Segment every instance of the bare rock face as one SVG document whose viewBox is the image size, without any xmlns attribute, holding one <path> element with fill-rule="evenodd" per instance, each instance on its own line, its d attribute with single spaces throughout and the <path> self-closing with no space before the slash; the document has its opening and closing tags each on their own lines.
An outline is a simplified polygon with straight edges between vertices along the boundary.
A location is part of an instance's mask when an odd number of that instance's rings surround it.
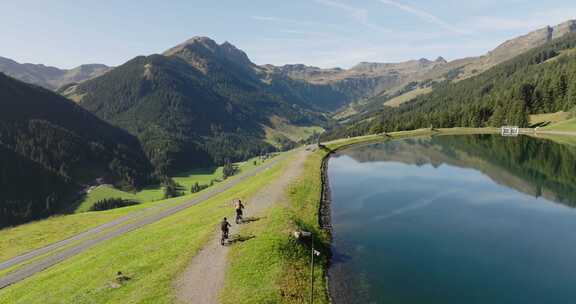
<svg viewBox="0 0 576 304">
<path fill-rule="evenodd" d="M 468 77 L 488 69 L 498 64 L 513 58 L 529 50 L 540 46 L 552 40 L 563 36 L 569 33 L 576 32 L 576 20 L 570 20 L 555 26 L 547 26 L 529 33 L 507 41 L 503 43 L 493 50 L 487 53 L 486 55 L 478 57 L 474 62 L 466 66 L 463 76 Z"/>
<path fill-rule="evenodd" d="M 570 20 L 556 26 L 552 28 L 552 37 L 550 38 L 555 39 L 564 36 L 564 35 L 569 33 L 576 32 L 576 20 Z"/>
</svg>

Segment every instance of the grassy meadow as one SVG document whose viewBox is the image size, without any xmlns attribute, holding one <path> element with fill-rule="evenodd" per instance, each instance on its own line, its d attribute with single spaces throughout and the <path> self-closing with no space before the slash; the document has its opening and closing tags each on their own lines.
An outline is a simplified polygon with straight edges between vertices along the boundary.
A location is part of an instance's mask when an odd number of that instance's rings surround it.
<svg viewBox="0 0 576 304">
<path fill-rule="evenodd" d="M 174 279 L 186 266 L 190 260 L 214 234 L 222 217 L 233 213 L 233 207 L 230 201 L 236 198 L 248 199 L 262 187 L 279 176 L 283 169 L 289 162 L 285 159 L 268 170 L 247 179 L 236 186 L 208 200 L 162 220 L 103 243 L 85 252 L 71 258 L 28 279 L 0 290 L 0 298 L 12 303 L 173 303 L 175 299 L 172 286 Z M 133 278 L 122 288 L 111 288 L 116 271 L 121 271 Z"/>
<path fill-rule="evenodd" d="M 110 185 L 101 185 L 90 191 L 79 204 L 75 211 L 77 213 L 89 211 L 92 205 L 101 200 L 109 198 L 119 198 L 133 200 L 143 203 L 152 202 L 164 199 L 164 188 L 160 185 L 147 187 L 137 192 L 130 192 L 117 189 Z M 191 188 L 195 183 L 202 185 L 210 185 L 213 180 L 215 184 L 223 181 L 223 166 L 218 167 L 195 169 L 177 174 L 171 178 L 181 187 L 182 195 L 192 195 Z M 239 169 L 238 174 L 250 170 L 265 162 L 256 157 L 243 162 L 236 163 Z"/>
<path fill-rule="evenodd" d="M 106 185 L 101 186 L 90 192 L 74 214 L 53 216 L 49 218 L 13 227 L 4 228 L 0 230 L 0 262 L 27 252 L 67 238 L 134 212 L 143 210 L 152 207 L 165 208 L 194 198 L 197 194 L 190 193 L 190 187 L 197 182 L 204 184 L 209 183 L 213 178 L 222 178 L 222 166 L 211 170 L 195 170 L 173 177 L 183 186 L 188 186 L 185 196 L 168 199 L 162 199 L 164 191 L 160 188 L 148 188 L 136 193 L 122 191 Z M 137 200 L 143 203 L 137 205 L 104 211 L 87 212 L 91 205 L 102 199 L 111 197 Z M 266 162 L 256 158 L 238 164 L 241 173 L 251 170 Z"/>
</svg>

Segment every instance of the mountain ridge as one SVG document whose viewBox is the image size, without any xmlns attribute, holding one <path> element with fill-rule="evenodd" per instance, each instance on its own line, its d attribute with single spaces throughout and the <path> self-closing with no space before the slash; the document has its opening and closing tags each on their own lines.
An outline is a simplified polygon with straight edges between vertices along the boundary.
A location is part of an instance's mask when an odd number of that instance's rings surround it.
<svg viewBox="0 0 576 304">
<path fill-rule="evenodd" d="M 207 37 L 195 37 L 167 50 L 162 54 L 137 57 L 101 76 L 67 88 L 62 94 L 74 99 L 83 107 L 102 119 L 126 130 L 140 139 L 149 157 L 161 173 L 171 172 L 178 169 L 203 167 L 230 161 L 236 161 L 275 150 L 268 135 L 266 127 L 274 128 L 272 118 L 296 126 L 307 127 L 327 124 L 327 119 L 315 107 L 293 92 L 293 84 L 278 78 L 264 79 L 259 67 L 251 62 L 245 54 L 228 43 L 218 44 Z"/>
<path fill-rule="evenodd" d="M 364 115 L 370 112 L 382 110 L 386 105 L 394 107 L 411 100 L 423 94 L 429 93 L 435 85 L 445 82 L 458 82 L 477 75 L 526 52 L 543 45 L 555 39 L 560 38 L 570 33 L 576 32 L 576 20 L 569 20 L 554 26 L 547 26 L 513 38 L 502 43 L 492 50 L 480 56 L 455 59 L 422 72 L 404 81 L 400 81 L 393 86 L 370 97 L 363 101 L 350 104 L 347 108 L 341 109 L 338 115 L 339 119 L 348 119 L 355 115 Z"/>
<path fill-rule="evenodd" d="M 72 83 L 79 82 L 99 76 L 111 70 L 112 68 L 102 64 L 84 64 L 71 69 L 62 69 L 55 67 L 42 64 L 20 63 L 14 60 L 0 56 L 0 72 L 17 79 L 28 83 L 38 85 L 51 90 L 56 90 L 65 85 Z"/>
</svg>

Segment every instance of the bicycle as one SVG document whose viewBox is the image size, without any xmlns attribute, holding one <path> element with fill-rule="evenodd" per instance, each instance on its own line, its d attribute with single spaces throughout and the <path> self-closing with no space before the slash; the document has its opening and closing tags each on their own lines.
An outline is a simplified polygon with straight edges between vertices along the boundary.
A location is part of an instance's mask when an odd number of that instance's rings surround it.
<svg viewBox="0 0 576 304">
<path fill-rule="evenodd" d="M 242 212 L 237 212 L 235 222 L 237 223 L 235 224 L 239 224 L 242 223 L 243 219 Z"/>
<path fill-rule="evenodd" d="M 228 233 L 230 232 L 226 231 L 222 231 L 221 241 L 221 245 L 224 246 L 226 244 L 226 240 L 227 240 L 229 236 Z"/>
</svg>

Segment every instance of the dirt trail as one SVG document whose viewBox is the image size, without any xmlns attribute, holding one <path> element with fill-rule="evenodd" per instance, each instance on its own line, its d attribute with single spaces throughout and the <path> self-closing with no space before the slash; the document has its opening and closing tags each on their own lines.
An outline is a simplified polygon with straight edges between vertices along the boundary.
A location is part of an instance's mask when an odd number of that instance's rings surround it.
<svg viewBox="0 0 576 304">
<path fill-rule="evenodd" d="M 219 294 L 224 284 L 225 275 L 227 267 L 228 246 L 221 246 L 220 241 L 220 233 L 219 229 L 205 246 L 192 260 L 190 264 L 175 283 L 176 294 L 179 301 L 183 303 L 206 304 L 214 304 L 218 303 Z M 255 196 L 248 200 L 246 205 L 245 214 L 250 217 L 254 216 L 257 217 L 262 215 L 272 204 L 286 199 L 285 192 L 287 188 L 302 172 L 304 162 L 309 152 L 303 150 L 299 150 L 296 154 L 292 162 L 282 175 L 273 182 L 262 189 Z M 234 235 L 238 233 L 240 226 L 233 224 L 230 230 L 230 236 Z M 234 219 L 231 214 L 230 219 Z"/>
</svg>

